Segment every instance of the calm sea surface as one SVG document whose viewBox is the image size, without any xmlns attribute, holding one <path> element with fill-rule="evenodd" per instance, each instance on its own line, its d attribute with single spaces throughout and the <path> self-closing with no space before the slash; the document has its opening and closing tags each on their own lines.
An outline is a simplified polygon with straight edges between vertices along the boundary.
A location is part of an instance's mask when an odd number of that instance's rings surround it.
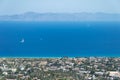
<svg viewBox="0 0 120 80">
<path fill-rule="evenodd" d="M 120 57 L 120 22 L 0 22 L 0 56 L 3 57 L 59 57 L 68 56 L 72 57 L 79 56 L 116 56 Z"/>
</svg>

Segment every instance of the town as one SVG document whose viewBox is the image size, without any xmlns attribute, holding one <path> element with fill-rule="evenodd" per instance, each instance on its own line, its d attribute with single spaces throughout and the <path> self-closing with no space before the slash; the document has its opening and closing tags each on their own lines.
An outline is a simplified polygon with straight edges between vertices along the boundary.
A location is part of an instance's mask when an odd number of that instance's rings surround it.
<svg viewBox="0 0 120 80">
<path fill-rule="evenodd" d="M 74 58 L 65 57 L 61 58 L 0 58 L 0 80 L 120 80 L 120 58 L 118 57 L 76 57 Z"/>
</svg>

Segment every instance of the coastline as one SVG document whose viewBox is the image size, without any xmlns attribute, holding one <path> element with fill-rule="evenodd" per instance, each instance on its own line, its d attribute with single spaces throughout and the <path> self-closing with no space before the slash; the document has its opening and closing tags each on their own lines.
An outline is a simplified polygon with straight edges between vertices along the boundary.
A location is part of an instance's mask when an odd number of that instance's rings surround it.
<svg viewBox="0 0 120 80">
<path fill-rule="evenodd" d="M 2 56 L 0 56 L 0 58 L 11 58 L 16 59 L 14 58 L 18 58 L 22 59 L 20 58 L 29 59 L 55 59 L 68 58 L 120 58 L 120 56 L 76 56 L 75 57 L 73 56 L 74 57 L 66 56 L 61 57 L 63 56 L 59 57 L 28 57 L 22 56 L 24 57 L 18 56 L 19 57 L 15 56 L 17 57 L 10 56 L 12 57 Z"/>
</svg>

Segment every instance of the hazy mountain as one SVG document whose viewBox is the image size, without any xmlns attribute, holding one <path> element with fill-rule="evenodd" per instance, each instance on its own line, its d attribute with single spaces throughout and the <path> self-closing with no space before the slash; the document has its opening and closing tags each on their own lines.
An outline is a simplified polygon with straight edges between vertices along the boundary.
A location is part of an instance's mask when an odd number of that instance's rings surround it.
<svg viewBox="0 0 120 80">
<path fill-rule="evenodd" d="M 8 15 L 0 16 L 0 21 L 120 21 L 120 14 L 112 14 L 98 13 L 39 13 L 29 12 L 27 13 L 22 14 L 18 15 Z"/>
</svg>

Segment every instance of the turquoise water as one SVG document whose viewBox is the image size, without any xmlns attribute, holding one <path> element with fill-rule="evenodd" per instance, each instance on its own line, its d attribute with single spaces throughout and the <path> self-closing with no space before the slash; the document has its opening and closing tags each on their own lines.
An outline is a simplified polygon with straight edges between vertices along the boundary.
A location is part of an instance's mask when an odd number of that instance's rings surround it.
<svg viewBox="0 0 120 80">
<path fill-rule="evenodd" d="M 82 56 L 88 57 L 86 56 L 120 56 L 120 23 L 118 22 L 0 22 L 0 56 L 3 57 L 60 57 L 67 56 L 71 57 Z M 22 42 L 20 41 L 25 40 Z"/>
</svg>

